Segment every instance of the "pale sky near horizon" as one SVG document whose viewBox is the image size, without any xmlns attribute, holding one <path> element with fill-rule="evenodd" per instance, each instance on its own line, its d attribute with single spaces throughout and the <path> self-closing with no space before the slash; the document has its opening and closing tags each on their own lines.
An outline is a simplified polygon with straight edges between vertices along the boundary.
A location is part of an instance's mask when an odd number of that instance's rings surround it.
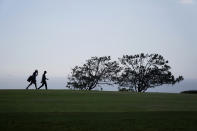
<svg viewBox="0 0 197 131">
<path fill-rule="evenodd" d="M 177 75 L 182 75 L 187 79 L 197 79 L 197 0 L 0 0 L 0 78 L 13 77 L 22 77 L 32 73 L 37 68 L 41 73 L 46 69 L 49 76 L 58 77 L 64 77 L 68 75 L 72 67 L 83 64 L 85 60 L 93 56 L 99 56 L 110 55 L 115 60 L 124 54 L 149 53 L 159 53 L 169 60 L 173 72 Z"/>
</svg>

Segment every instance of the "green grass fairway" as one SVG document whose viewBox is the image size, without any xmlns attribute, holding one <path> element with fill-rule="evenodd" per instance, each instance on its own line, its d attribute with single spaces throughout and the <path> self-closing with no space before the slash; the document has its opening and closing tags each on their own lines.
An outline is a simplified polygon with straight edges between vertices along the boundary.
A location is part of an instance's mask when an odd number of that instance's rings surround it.
<svg viewBox="0 0 197 131">
<path fill-rule="evenodd" d="M 95 130 L 100 131 L 132 131 L 130 130 L 140 131 L 197 131 L 197 95 L 187 94 L 178 94 L 156 93 L 137 93 L 119 92 L 77 91 L 55 90 L 47 90 L 49 91 L 41 90 L 38 91 L 34 90 L 0 90 L 0 131 L 39 131 L 37 130 L 50 131 L 67 130 L 72 131 L 76 130 L 89 131 Z"/>
</svg>

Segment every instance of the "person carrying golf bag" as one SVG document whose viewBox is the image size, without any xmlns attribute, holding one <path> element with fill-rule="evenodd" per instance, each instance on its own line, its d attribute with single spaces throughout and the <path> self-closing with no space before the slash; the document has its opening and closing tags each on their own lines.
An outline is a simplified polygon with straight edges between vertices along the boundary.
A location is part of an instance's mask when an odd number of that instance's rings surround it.
<svg viewBox="0 0 197 131">
<path fill-rule="evenodd" d="M 34 70 L 36 71 L 26 80 L 31 83 L 26 87 L 26 89 L 27 91 L 29 87 L 33 84 L 34 84 L 36 89 L 37 89 L 36 77 L 38 76 L 38 70 Z"/>
</svg>

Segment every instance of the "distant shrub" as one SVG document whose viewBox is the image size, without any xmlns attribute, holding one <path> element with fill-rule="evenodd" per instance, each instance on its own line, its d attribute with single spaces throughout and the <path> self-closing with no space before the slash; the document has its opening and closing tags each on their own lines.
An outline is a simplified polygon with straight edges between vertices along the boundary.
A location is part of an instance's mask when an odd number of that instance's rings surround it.
<svg viewBox="0 0 197 131">
<path fill-rule="evenodd" d="M 134 90 L 132 89 L 122 88 L 118 88 L 118 91 L 120 91 L 124 92 L 122 91 L 127 92 L 134 92 Z"/>
<path fill-rule="evenodd" d="M 197 94 L 197 90 L 188 90 L 190 91 L 184 91 L 180 93 L 189 94 Z"/>
<path fill-rule="evenodd" d="M 124 88 L 119 88 L 119 91 L 128 91 L 128 89 Z"/>
</svg>

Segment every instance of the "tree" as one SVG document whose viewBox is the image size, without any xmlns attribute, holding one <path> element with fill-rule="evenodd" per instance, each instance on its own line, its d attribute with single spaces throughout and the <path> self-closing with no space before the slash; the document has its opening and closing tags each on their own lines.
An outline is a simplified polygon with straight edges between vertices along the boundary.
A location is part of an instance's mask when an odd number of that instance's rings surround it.
<svg viewBox="0 0 197 131">
<path fill-rule="evenodd" d="M 68 77 L 68 81 L 67 86 L 68 88 L 72 88 L 72 87 L 83 90 L 91 90 L 95 88 L 98 84 L 111 84 L 112 80 L 120 70 L 120 68 L 117 62 L 116 61 L 112 61 L 111 63 L 111 59 L 110 56 L 105 56 L 103 57 L 92 57 L 91 59 L 87 60 L 85 64 L 82 66 L 76 66 L 72 69 L 71 76 Z"/>
<path fill-rule="evenodd" d="M 174 84 L 183 80 L 183 78 L 184 77 L 180 76 L 177 78 L 176 79 L 169 70 L 172 68 L 168 65 L 168 61 L 164 59 L 164 57 L 158 54 L 146 54 L 140 53 L 142 54 L 130 55 L 125 55 L 121 58 L 119 58 L 119 60 L 122 65 L 122 70 L 119 76 L 116 80 L 119 85 L 119 86 L 128 87 L 136 92 L 144 92 L 148 89 L 151 88 L 165 84 Z"/>
</svg>

